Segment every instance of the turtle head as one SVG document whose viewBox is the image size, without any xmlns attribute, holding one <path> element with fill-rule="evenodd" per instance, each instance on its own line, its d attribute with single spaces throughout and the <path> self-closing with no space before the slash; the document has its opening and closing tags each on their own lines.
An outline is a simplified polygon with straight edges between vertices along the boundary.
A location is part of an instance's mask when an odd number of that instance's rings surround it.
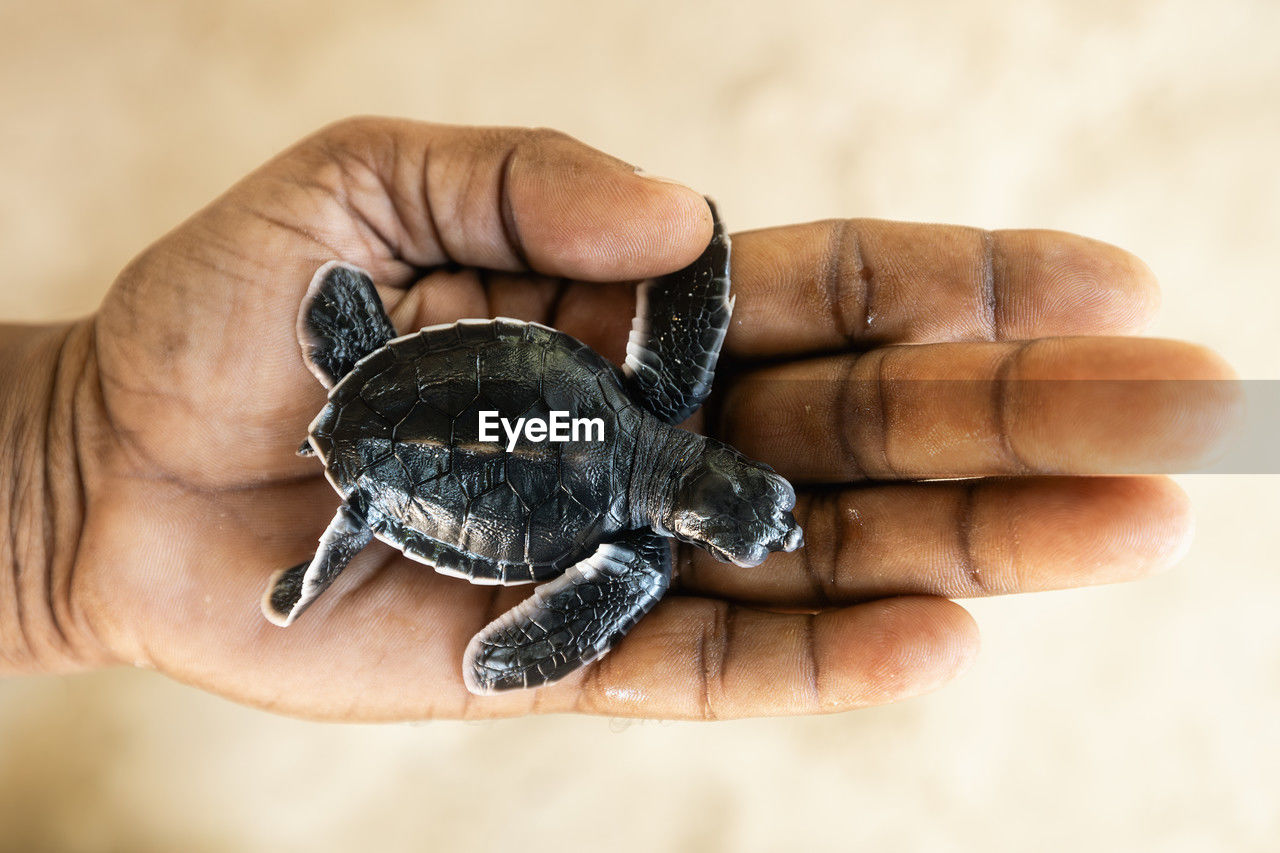
<svg viewBox="0 0 1280 853">
<path fill-rule="evenodd" d="M 758 566 L 771 551 L 793 551 L 803 546 L 803 535 L 791 511 L 797 497 L 791 485 L 767 465 L 748 459 L 732 448 L 714 441 L 708 441 L 706 451 L 698 462 L 678 480 L 665 525 L 671 535 L 703 547 L 722 561 L 744 566 Z"/>
</svg>

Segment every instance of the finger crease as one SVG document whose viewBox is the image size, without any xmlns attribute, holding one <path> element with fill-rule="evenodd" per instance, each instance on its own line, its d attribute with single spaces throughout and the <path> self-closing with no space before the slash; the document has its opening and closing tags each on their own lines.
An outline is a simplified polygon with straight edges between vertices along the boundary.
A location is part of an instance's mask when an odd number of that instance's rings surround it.
<svg viewBox="0 0 1280 853">
<path fill-rule="evenodd" d="M 805 619 L 803 631 L 802 642 L 806 663 L 805 681 L 814 707 L 820 707 L 822 703 L 822 692 L 820 684 L 820 672 L 816 647 L 816 622 L 817 614 L 808 614 Z"/>
<path fill-rule="evenodd" d="M 305 241 L 318 245 L 331 253 L 335 252 L 333 247 L 317 236 L 313 232 L 294 223 L 266 213 L 247 205 L 238 205 L 244 213 L 265 223 L 283 230 L 301 238 Z M 385 241 L 382 236 L 360 211 L 344 203 L 343 206 L 350 210 L 379 240 Z"/>
<path fill-rule="evenodd" d="M 405 221 L 400 212 L 392 188 L 383 177 L 379 169 L 371 170 L 384 198 L 388 201 L 393 219 L 402 225 L 402 229 L 396 233 L 390 233 L 376 222 L 376 217 L 369 215 L 360 203 L 354 200 L 349 192 L 345 193 L 345 206 L 366 230 L 370 232 L 378 242 L 382 244 L 396 261 L 405 261 L 403 243 L 401 235 Z"/>
<path fill-rule="evenodd" d="M 994 594 L 981 570 L 975 555 L 973 541 L 973 531 L 978 493 L 980 486 L 979 481 L 970 481 L 966 486 L 957 508 L 956 526 L 961 567 L 967 580 L 972 594 L 984 596 Z"/>
<path fill-rule="evenodd" d="M 430 178 L 431 149 L 429 143 L 423 152 L 422 179 L 422 204 L 425 214 L 426 223 L 434 241 L 440 252 L 446 259 L 453 261 L 453 257 L 446 244 L 436 216 L 436 208 L 432 201 L 432 195 Z"/>
<path fill-rule="evenodd" d="M 833 493 L 831 519 L 833 529 L 831 535 L 832 543 L 832 558 L 830 562 L 830 590 L 833 594 L 830 598 L 835 598 L 840 591 L 839 577 L 840 561 L 844 549 L 846 534 L 846 526 L 843 519 L 847 514 L 856 517 L 856 509 L 849 507 L 847 513 L 843 511 L 845 496 L 840 493 Z"/>
<path fill-rule="evenodd" d="M 1001 340 L 1003 336 L 999 317 L 995 263 L 995 240 L 993 232 L 984 229 L 981 233 L 981 248 L 982 258 L 981 285 L 984 313 L 989 339 L 993 341 Z"/>
<path fill-rule="evenodd" d="M 704 626 L 700 632 L 696 646 L 694 666 L 699 675 L 701 686 L 700 697 L 702 719 L 710 719 L 710 676 L 707 663 L 708 659 L 707 649 L 709 636 L 709 629 Z"/>
<path fill-rule="evenodd" d="M 878 421 L 877 426 L 880 436 L 881 462 L 885 471 L 892 477 L 897 477 L 897 472 L 890 460 L 889 444 L 890 440 L 889 415 L 889 401 L 886 387 L 885 364 L 891 349 L 885 348 L 877 351 L 877 361 L 875 370 L 878 401 Z M 862 469 L 867 470 L 864 464 Z"/>
<path fill-rule="evenodd" d="M 823 278 L 834 329 L 850 345 L 856 345 L 866 338 L 873 316 L 871 309 L 872 282 L 864 263 L 856 223 L 852 220 L 843 220 L 833 233 L 825 264 Z M 849 306 L 855 302 L 861 307 L 857 324 L 850 318 L 854 313 Z M 855 281 L 861 283 L 860 292 L 855 294 L 852 286 Z"/>
<path fill-rule="evenodd" d="M 351 214 L 396 260 L 402 260 L 401 242 L 396 235 L 386 233 L 363 208 L 356 200 L 365 196 L 362 192 L 351 193 L 351 184 L 360 185 L 360 178 L 353 172 L 353 167 L 362 169 L 372 176 L 384 198 L 388 196 L 388 188 L 377 165 L 368 163 L 341 150 L 330 148 L 327 154 L 340 173 L 336 188 L 330 189 L 330 195 L 338 194 L 336 200 L 340 207 Z M 336 255 L 333 249 L 300 228 L 268 219 L 276 224 L 302 234 L 323 245 Z"/>
<path fill-rule="evenodd" d="M 531 269 L 521 238 L 517 219 L 510 195 L 510 178 L 516 156 L 519 150 L 519 144 L 514 144 L 509 149 L 504 158 L 499 171 L 498 194 L 498 204 L 501 214 L 502 232 L 510 253 L 524 269 Z"/>
<path fill-rule="evenodd" d="M 67 577 L 57 578 L 54 568 L 61 561 L 56 553 L 57 547 L 63 544 L 55 541 L 54 534 L 58 513 L 54 485 L 57 479 L 54 466 L 55 454 L 45 453 L 44 468 L 44 513 L 48 523 L 44 526 L 43 549 L 51 568 L 45 575 L 45 600 L 51 625 L 63 651 L 72 649 L 72 642 L 65 623 L 74 611 L 72 591 L 83 535 L 74 536 L 67 565 Z M 69 454 L 74 475 L 72 518 L 76 519 L 75 528 L 82 530 L 86 503 L 82 472 L 79 466 L 81 442 L 77 436 L 79 420 L 73 412 L 69 418 L 71 446 L 74 450 Z M 53 411 L 58 404 L 55 384 L 49 388 L 49 418 L 45 425 L 44 448 L 57 447 L 61 438 L 55 434 L 56 425 Z M 63 337 L 55 357 L 53 377 L 55 383 L 63 378 L 72 332 Z M 72 388 L 77 390 L 84 373 L 83 367 Z"/>
<path fill-rule="evenodd" d="M 705 626 L 700 639 L 699 656 L 699 666 L 702 685 L 702 711 L 704 719 L 713 720 L 718 718 L 717 701 L 712 695 L 722 695 L 724 688 L 724 674 L 728 658 L 734 607 L 724 602 L 715 602 L 713 617 L 709 625 Z"/>
<path fill-rule="evenodd" d="M 9 536 L 7 541 L 8 549 L 8 556 L 12 564 L 13 601 L 15 622 L 21 642 L 21 650 L 25 650 L 27 655 L 34 655 L 37 651 L 33 641 L 33 631 L 28 625 L 28 616 L 25 611 L 24 578 L 30 570 L 26 554 L 20 552 L 18 544 L 21 540 L 22 514 L 20 510 L 24 489 L 27 478 L 15 476 L 9 478 L 8 508 Z M 13 459 L 15 470 L 19 470 L 20 459 Z"/>
<path fill-rule="evenodd" d="M 811 554 L 814 548 L 808 547 L 800 549 L 803 570 L 807 579 L 812 592 L 814 602 L 824 606 L 832 605 L 832 598 L 825 579 L 819 571 Z M 806 506 L 805 521 L 806 528 L 814 517 L 813 504 L 820 499 L 818 495 L 809 496 Z M 828 536 L 813 536 L 810 541 L 832 541 L 834 537 Z M 830 495 L 823 498 L 830 509 L 835 504 Z M 830 556 L 830 564 L 834 566 L 836 559 L 836 555 L 833 551 Z M 830 573 L 830 579 L 834 581 L 834 568 Z M 829 511 L 826 516 L 830 518 L 835 514 Z"/>
<path fill-rule="evenodd" d="M 860 359 L 850 358 L 838 385 L 834 407 L 835 423 L 834 431 L 841 455 L 855 470 L 850 474 L 851 479 L 867 479 L 867 472 L 860 457 L 861 453 L 853 438 L 853 413 L 858 410 L 854 378 Z"/>
<path fill-rule="evenodd" d="M 411 234 L 411 226 L 419 217 L 415 215 L 405 208 L 406 200 L 400 191 L 401 181 L 393 179 L 389 181 L 384 177 L 382 169 L 376 169 L 375 175 L 389 203 L 392 214 L 399 226 L 399 235 Z M 398 170 L 399 164 L 403 162 L 399 147 L 398 137 L 392 133 L 389 138 L 391 170 Z M 407 259 L 401 240 L 397 239 L 394 244 L 389 244 L 396 259 L 415 265 L 419 265 L 419 259 Z M 411 235 L 408 243 L 415 243 Z"/>
<path fill-rule="evenodd" d="M 1002 361 L 997 371 L 993 386 L 991 404 L 1000 450 L 1007 464 L 1015 474 L 1030 474 L 1034 469 L 1021 455 L 1015 446 L 1010 433 L 1008 420 L 1009 390 L 1013 385 L 1010 377 L 1023 353 L 1034 341 L 1029 340 L 1021 343 L 1009 352 Z"/>
</svg>

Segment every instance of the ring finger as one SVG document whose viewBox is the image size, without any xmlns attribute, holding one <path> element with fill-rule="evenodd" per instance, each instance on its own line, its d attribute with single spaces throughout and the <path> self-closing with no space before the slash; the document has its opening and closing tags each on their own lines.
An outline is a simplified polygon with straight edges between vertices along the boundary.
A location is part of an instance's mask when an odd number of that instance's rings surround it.
<svg viewBox="0 0 1280 853">
<path fill-rule="evenodd" d="M 797 483 L 1047 474 L 1103 475 L 1173 472 L 1202 464 L 1216 452 L 1239 411 L 1239 390 L 1229 369 L 1216 355 L 1200 347 L 1175 341 L 1121 338 L 1051 338 L 1025 342 L 959 343 L 887 347 L 864 354 L 831 356 L 760 369 L 733 378 L 721 398 L 713 433 L 749 456 L 763 460 Z"/>
<path fill-rule="evenodd" d="M 969 597 L 1047 590 L 1136 579 L 1176 563 L 1189 541 L 1192 525 L 1188 499 L 1176 484 L 1164 477 L 1095 478 L 1037 477 L 881 485 L 802 492 L 795 512 L 809 544 L 794 553 L 777 553 L 759 567 L 744 568 L 721 563 L 697 548 L 682 551 L 679 576 L 682 590 L 752 604 L 809 608 L 844 606 L 873 598 L 911 594 Z"/>
</svg>

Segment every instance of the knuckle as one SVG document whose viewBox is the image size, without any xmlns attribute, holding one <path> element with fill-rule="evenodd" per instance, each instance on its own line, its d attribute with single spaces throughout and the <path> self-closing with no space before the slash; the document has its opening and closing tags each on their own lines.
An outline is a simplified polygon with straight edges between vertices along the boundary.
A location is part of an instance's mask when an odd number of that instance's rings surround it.
<svg viewBox="0 0 1280 853">
<path fill-rule="evenodd" d="M 849 499 L 838 491 L 801 495 L 794 512 L 809 533 L 811 545 L 799 551 L 802 572 L 808 587 L 804 603 L 824 607 L 837 605 L 844 597 L 840 582 L 841 554 L 844 537 L 844 519 Z"/>
<path fill-rule="evenodd" d="M 520 129 L 519 137 L 520 141 L 540 147 L 576 141 L 566 133 L 553 128 L 539 126 L 537 127 L 528 127 Z"/>
<path fill-rule="evenodd" d="M 395 121 L 374 116 L 354 116 L 341 119 L 323 127 L 305 139 L 299 146 L 305 159 L 310 163 L 313 173 L 318 178 L 341 179 L 376 167 L 380 149 L 395 147 L 387 144 L 395 131 Z"/>
<path fill-rule="evenodd" d="M 371 115 L 357 115 L 344 117 L 322 127 L 312 135 L 313 139 L 323 140 L 331 144 L 342 144 L 366 137 L 383 126 L 387 120 Z"/>
<path fill-rule="evenodd" d="M 695 662 L 697 673 L 696 683 L 700 689 L 700 696 L 694 698 L 699 706 L 702 719 L 715 720 L 720 718 L 725 690 L 724 674 L 730 646 L 731 606 L 725 601 L 709 601 L 704 603 L 704 612 L 698 615 L 698 623 L 702 629 L 695 634 L 694 641 L 696 645 L 692 658 Z"/>
<path fill-rule="evenodd" d="M 872 337 L 873 316 L 870 305 L 873 288 L 872 273 L 864 261 L 861 244 L 861 221 L 856 219 L 833 219 L 826 223 L 829 234 L 827 251 L 821 261 L 822 267 L 817 274 L 826 298 L 832 326 L 839 335 L 852 345 Z"/>
</svg>

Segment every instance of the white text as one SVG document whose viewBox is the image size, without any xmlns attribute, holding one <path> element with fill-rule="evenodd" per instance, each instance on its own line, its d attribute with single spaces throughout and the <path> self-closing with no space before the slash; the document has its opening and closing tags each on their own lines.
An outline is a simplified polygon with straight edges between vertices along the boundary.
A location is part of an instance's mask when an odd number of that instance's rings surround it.
<svg viewBox="0 0 1280 853">
<path fill-rule="evenodd" d="M 604 441 L 604 422 L 602 418 L 571 418 L 569 412 L 552 410 L 546 420 L 540 417 L 517 418 L 514 423 L 493 410 L 480 410 L 479 415 L 479 440 L 483 442 L 499 442 L 498 427 L 502 428 L 507 440 L 506 448 L 508 452 L 513 452 L 521 433 L 530 443 L 582 441 Z"/>
</svg>

